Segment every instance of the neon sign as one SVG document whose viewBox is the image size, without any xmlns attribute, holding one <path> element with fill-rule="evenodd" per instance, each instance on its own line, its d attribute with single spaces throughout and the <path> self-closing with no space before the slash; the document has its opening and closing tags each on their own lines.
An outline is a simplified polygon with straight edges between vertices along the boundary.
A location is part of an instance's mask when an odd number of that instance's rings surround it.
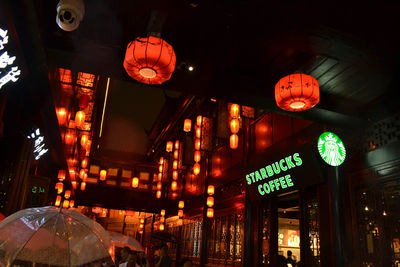
<svg viewBox="0 0 400 267">
<path fill-rule="evenodd" d="M 289 174 L 282 175 L 289 170 L 301 166 L 303 162 L 298 152 L 294 154 L 286 157 L 251 173 L 246 176 L 246 180 L 248 185 L 254 184 L 260 181 L 265 183 L 260 183 L 257 188 L 258 188 L 258 193 L 262 196 L 267 194 L 294 186 L 291 175 Z M 276 177 L 281 174 L 281 177 Z M 274 175 L 276 178 L 272 178 Z"/>
<path fill-rule="evenodd" d="M 19 78 L 19 76 L 21 72 L 18 68 L 18 66 L 12 66 L 16 58 L 15 56 L 11 57 L 9 56 L 7 51 L 6 51 L 2 53 L 0 52 L 0 89 L 6 84 L 11 81 L 12 82 L 16 82 Z M 8 43 L 8 31 L 0 28 L 0 51 L 3 50 L 4 49 L 4 45 Z"/>
<path fill-rule="evenodd" d="M 44 136 L 42 136 L 41 137 L 39 128 L 35 129 L 30 135 L 27 136 L 28 139 L 33 139 L 34 141 L 34 147 L 33 154 L 35 158 L 35 160 L 39 160 L 47 151 L 48 153 L 48 148 L 45 147 Z"/>
<path fill-rule="evenodd" d="M 325 133 L 321 134 L 318 140 L 318 150 L 321 157 L 326 163 L 332 166 L 337 166 L 341 165 L 344 161 L 346 156 L 346 150 L 343 143 L 339 137 L 335 134 L 330 132 L 323 132 Z"/>
</svg>

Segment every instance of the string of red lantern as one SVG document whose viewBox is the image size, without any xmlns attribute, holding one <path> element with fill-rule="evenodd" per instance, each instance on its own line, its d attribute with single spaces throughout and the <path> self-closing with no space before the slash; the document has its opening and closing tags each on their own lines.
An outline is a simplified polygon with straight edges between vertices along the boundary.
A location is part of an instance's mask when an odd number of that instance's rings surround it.
<svg viewBox="0 0 400 267">
<path fill-rule="evenodd" d="M 239 132 L 240 124 L 240 120 L 239 122 L 240 116 L 240 106 L 237 104 L 228 104 L 228 107 L 230 107 L 229 113 L 230 117 L 229 127 L 231 132 L 230 141 L 230 148 L 233 149 L 237 149 L 238 147 L 239 139 L 237 133 Z"/>
</svg>

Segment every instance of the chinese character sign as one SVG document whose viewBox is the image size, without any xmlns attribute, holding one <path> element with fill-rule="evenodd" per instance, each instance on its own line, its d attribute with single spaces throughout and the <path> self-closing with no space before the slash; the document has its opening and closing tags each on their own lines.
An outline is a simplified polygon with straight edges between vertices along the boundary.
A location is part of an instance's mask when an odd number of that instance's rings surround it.
<svg viewBox="0 0 400 267">
<path fill-rule="evenodd" d="M 6 84 L 10 82 L 16 82 L 19 78 L 19 76 L 21 72 L 18 68 L 18 66 L 14 66 L 13 64 L 16 58 L 15 56 L 11 57 L 9 56 L 7 51 L 3 51 L 5 47 L 5 46 L 8 42 L 8 31 L 0 28 L 0 89 Z"/>
<path fill-rule="evenodd" d="M 326 132 L 322 134 L 321 134 L 318 140 L 318 149 L 319 153 L 324 161 L 328 164 L 332 166 L 337 166 L 341 165 L 344 161 L 346 156 L 346 150 L 343 143 L 339 137 L 335 134 L 330 132 Z"/>
<path fill-rule="evenodd" d="M 39 129 L 35 129 L 37 130 L 32 131 L 32 133 L 26 137 L 29 139 L 33 139 L 34 141 L 34 147 L 33 152 L 35 160 L 37 160 L 47 152 L 48 152 L 48 148 L 46 148 L 44 140 L 44 136 L 41 135 Z"/>
</svg>

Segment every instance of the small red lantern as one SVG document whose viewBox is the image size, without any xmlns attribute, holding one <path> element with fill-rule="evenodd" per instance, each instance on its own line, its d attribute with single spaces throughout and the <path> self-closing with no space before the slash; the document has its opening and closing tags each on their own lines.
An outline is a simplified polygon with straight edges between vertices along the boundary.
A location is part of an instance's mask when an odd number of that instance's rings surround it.
<svg viewBox="0 0 400 267">
<path fill-rule="evenodd" d="M 239 120 L 235 118 L 231 120 L 230 125 L 230 129 L 233 134 L 237 134 L 239 131 L 239 125 L 240 127 Z"/>
<path fill-rule="evenodd" d="M 60 124 L 64 124 L 66 122 L 67 118 L 67 110 L 64 108 L 59 108 L 57 111 L 57 116 L 59 123 Z"/>
<path fill-rule="evenodd" d="M 159 223 L 164 223 L 165 221 L 165 217 L 161 217 L 159 221 L 161 222 Z"/>
<path fill-rule="evenodd" d="M 210 195 L 213 195 L 215 191 L 215 187 L 213 185 L 209 185 L 207 189 L 207 193 Z"/>
<path fill-rule="evenodd" d="M 173 148 L 173 142 L 172 141 L 168 141 L 166 144 L 166 151 L 168 152 L 172 152 Z"/>
<path fill-rule="evenodd" d="M 82 135 L 81 138 L 81 145 L 82 147 L 86 147 L 86 146 L 88 140 L 88 136 L 86 135 Z"/>
<path fill-rule="evenodd" d="M 80 128 L 81 127 L 82 127 L 85 121 L 85 113 L 83 111 L 79 111 L 76 113 L 75 120 L 75 126 Z"/>
<path fill-rule="evenodd" d="M 238 147 L 239 140 L 238 135 L 234 134 L 233 133 L 230 137 L 230 148 L 233 149 L 237 149 Z"/>
<path fill-rule="evenodd" d="M 184 121 L 184 125 L 183 130 L 186 132 L 190 132 L 191 130 L 191 125 L 192 123 L 190 119 L 185 119 Z"/>
<path fill-rule="evenodd" d="M 86 187 L 86 182 L 82 182 L 80 187 L 81 191 L 84 191 Z"/>
<path fill-rule="evenodd" d="M 178 217 L 183 217 L 184 213 L 183 210 L 178 210 Z"/>
<path fill-rule="evenodd" d="M 181 210 L 182 209 L 184 208 L 184 201 L 179 201 L 178 206 Z"/>
<path fill-rule="evenodd" d="M 301 111 L 309 109 L 315 106 L 319 101 L 320 97 L 318 81 L 311 76 L 304 74 L 297 73 L 299 74 L 292 74 L 285 77 L 281 78 L 275 86 L 275 97 L 277 105 L 282 109 L 289 111 Z"/>
<path fill-rule="evenodd" d="M 202 123 L 202 116 L 200 115 L 198 115 L 196 119 L 196 125 L 199 127 L 201 127 Z"/>
<path fill-rule="evenodd" d="M 201 142 L 199 138 L 196 138 L 195 141 L 195 150 L 200 150 L 201 146 Z"/>
<path fill-rule="evenodd" d="M 82 179 L 84 179 L 84 178 L 86 171 L 85 169 L 81 169 L 79 173 L 79 177 Z"/>
<path fill-rule="evenodd" d="M 158 182 L 157 185 L 157 189 L 160 190 L 162 189 L 162 182 Z"/>
<path fill-rule="evenodd" d="M 71 181 L 72 188 L 75 189 L 77 188 L 77 181 L 73 180 L 74 181 Z"/>
<path fill-rule="evenodd" d="M 71 195 L 71 191 L 70 190 L 66 190 L 64 196 L 65 199 L 69 199 Z"/>
<path fill-rule="evenodd" d="M 61 202 L 61 197 L 59 194 L 56 198 L 55 202 L 55 206 L 58 206 L 56 207 L 60 206 Z"/>
<path fill-rule="evenodd" d="M 176 181 L 172 181 L 171 185 L 171 189 L 174 191 L 176 191 L 177 187 L 177 182 Z"/>
<path fill-rule="evenodd" d="M 210 196 L 207 198 L 207 202 L 206 202 L 208 207 L 213 207 L 214 203 L 214 197 Z"/>
<path fill-rule="evenodd" d="M 178 162 L 179 161 L 175 160 L 173 162 L 173 168 L 175 171 L 178 167 Z"/>
<path fill-rule="evenodd" d="M 69 206 L 71 207 L 69 208 L 73 208 L 75 203 L 74 204 L 74 200 L 70 200 Z"/>
<path fill-rule="evenodd" d="M 198 175 L 200 172 L 200 164 L 199 163 L 195 163 L 193 167 L 193 171 L 194 175 Z"/>
<path fill-rule="evenodd" d="M 79 106 L 81 110 L 82 110 L 86 109 L 88 105 L 90 100 L 90 96 L 87 94 L 82 94 L 80 97 L 79 102 Z"/>
<path fill-rule="evenodd" d="M 133 188 L 137 188 L 139 184 L 139 178 L 135 177 L 133 178 L 132 179 L 132 186 Z"/>
<path fill-rule="evenodd" d="M 164 224 L 160 224 L 159 229 L 160 231 L 164 231 Z"/>
<path fill-rule="evenodd" d="M 165 209 L 162 209 L 160 213 L 161 216 L 165 216 L 165 211 L 166 213 Z"/>
<path fill-rule="evenodd" d="M 176 57 L 172 46 L 162 39 L 152 36 L 144 38 L 139 37 L 128 44 L 123 65 L 129 76 L 140 82 L 151 84 L 160 84 L 170 79 L 171 76 L 175 68 Z"/>
<path fill-rule="evenodd" d="M 85 169 L 86 169 L 88 165 L 88 161 L 86 157 L 85 160 L 84 158 L 81 162 L 81 167 Z"/>
<path fill-rule="evenodd" d="M 179 150 L 179 147 L 180 143 L 178 139 L 177 141 L 176 139 L 175 143 L 174 147 L 175 145 L 175 150 Z"/>
<path fill-rule="evenodd" d="M 68 200 L 64 200 L 63 203 L 63 208 L 68 208 L 69 206 L 69 201 Z"/>
<path fill-rule="evenodd" d="M 179 150 L 175 150 L 174 153 L 174 159 L 178 159 L 179 155 Z"/>
<path fill-rule="evenodd" d="M 194 154 L 194 160 L 197 164 L 201 159 L 201 152 L 199 151 L 195 151 Z"/>
<path fill-rule="evenodd" d="M 57 189 L 57 194 L 61 194 L 63 191 L 63 183 L 61 182 L 57 182 L 59 183 L 56 183 L 55 189 Z"/>
<path fill-rule="evenodd" d="M 182 219 L 178 219 L 177 224 L 177 226 L 182 226 L 183 224 L 183 220 Z"/>
<path fill-rule="evenodd" d="M 231 104 L 230 109 L 230 116 L 233 118 L 238 118 L 239 116 L 240 106 L 237 104 Z"/>
<path fill-rule="evenodd" d="M 174 179 L 172 180 L 177 180 L 178 178 L 178 171 L 174 170 L 173 173 L 172 178 Z"/>
<path fill-rule="evenodd" d="M 201 138 L 201 127 L 196 127 L 195 134 L 196 134 L 196 138 Z"/>
<path fill-rule="evenodd" d="M 162 173 L 163 169 L 163 165 L 160 165 L 159 168 L 159 173 Z"/>
<path fill-rule="evenodd" d="M 75 140 L 75 134 L 71 132 L 67 132 L 65 135 L 65 143 L 68 145 L 70 145 L 74 144 Z"/>
<path fill-rule="evenodd" d="M 164 159 L 165 158 L 161 157 L 160 158 L 159 164 L 163 164 L 164 163 Z"/>
<path fill-rule="evenodd" d="M 100 179 L 101 181 L 105 181 L 107 176 L 107 171 L 103 169 L 103 170 L 100 171 Z"/>
<path fill-rule="evenodd" d="M 156 198 L 159 198 L 157 199 L 161 198 L 161 192 L 159 189 L 156 194 Z"/>
<path fill-rule="evenodd" d="M 213 218 L 214 216 L 214 209 L 212 208 L 208 208 L 207 211 L 207 217 L 209 218 Z"/>
<path fill-rule="evenodd" d="M 65 180 L 66 172 L 65 170 L 59 170 L 58 174 L 58 178 L 60 181 L 64 181 Z"/>
</svg>

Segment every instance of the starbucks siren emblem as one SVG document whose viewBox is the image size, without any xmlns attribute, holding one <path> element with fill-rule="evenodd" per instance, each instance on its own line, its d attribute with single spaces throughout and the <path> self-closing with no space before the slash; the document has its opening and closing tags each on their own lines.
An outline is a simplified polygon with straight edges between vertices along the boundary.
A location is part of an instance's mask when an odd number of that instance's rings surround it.
<svg viewBox="0 0 400 267">
<path fill-rule="evenodd" d="M 318 140 L 318 149 L 321 156 L 323 160 L 327 163 L 332 166 L 337 166 L 341 165 L 344 161 L 346 156 L 346 151 L 343 143 L 339 137 L 335 134 L 330 132 L 326 132 L 322 134 L 321 134 Z"/>
</svg>

